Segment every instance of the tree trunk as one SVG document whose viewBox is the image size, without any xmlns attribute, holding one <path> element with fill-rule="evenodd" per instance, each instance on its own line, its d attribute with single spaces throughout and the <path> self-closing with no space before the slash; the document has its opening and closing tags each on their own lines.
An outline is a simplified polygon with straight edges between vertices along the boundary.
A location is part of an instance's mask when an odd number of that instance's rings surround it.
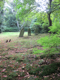
<svg viewBox="0 0 60 80">
<path fill-rule="evenodd" d="M 38 35 L 38 29 L 36 27 L 35 31 L 35 35 Z"/>
<path fill-rule="evenodd" d="M 22 28 L 20 32 L 20 33 L 19 37 L 23 37 L 24 33 L 24 28 Z"/>
<path fill-rule="evenodd" d="M 50 17 L 51 13 L 49 13 L 48 16 L 49 26 L 52 26 L 52 21 Z"/>
<path fill-rule="evenodd" d="M 0 25 L 0 34 L 2 32 L 1 29 L 1 22 Z"/>
<path fill-rule="evenodd" d="M 51 14 L 51 6 L 52 0 L 49 0 L 50 12 L 48 14 L 49 26 L 52 26 L 52 21 L 50 16 Z"/>
<path fill-rule="evenodd" d="M 28 36 L 31 36 L 31 29 L 29 27 L 28 32 Z"/>
<path fill-rule="evenodd" d="M 2 33 L 2 26 L 1 28 L 3 21 L 3 11 L 1 7 L 0 9 L 0 33 Z"/>
<path fill-rule="evenodd" d="M 20 31 L 19 23 L 17 20 L 17 26 Z"/>
<path fill-rule="evenodd" d="M 1 30 L 0 28 L 0 32 L 1 34 Z"/>
<path fill-rule="evenodd" d="M 52 26 L 52 22 L 51 18 L 50 14 L 51 16 L 51 6 L 52 0 L 49 0 L 49 8 L 50 6 L 49 10 L 48 15 L 49 27 Z M 50 31 L 50 33 L 51 33 L 51 32 Z"/>
</svg>

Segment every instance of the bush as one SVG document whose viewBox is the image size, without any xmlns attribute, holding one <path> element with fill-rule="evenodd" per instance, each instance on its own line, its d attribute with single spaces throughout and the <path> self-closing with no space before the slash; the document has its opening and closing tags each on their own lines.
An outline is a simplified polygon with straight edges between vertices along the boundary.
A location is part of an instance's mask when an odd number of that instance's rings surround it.
<svg viewBox="0 0 60 80">
<path fill-rule="evenodd" d="M 55 21 L 52 26 L 49 27 L 50 31 L 48 32 L 54 32 L 52 33 L 56 32 L 54 33 L 60 33 L 60 22 L 59 21 L 57 22 Z"/>
<path fill-rule="evenodd" d="M 51 54 L 59 53 L 60 51 L 60 46 L 59 48 L 60 44 L 60 39 L 57 34 L 53 35 L 55 34 L 51 34 L 51 36 L 47 36 L 40 38 L 42 39 L 37 40 L 38 43 L 43 46 L 43 50 L 35 50 L 34 52 L 35 54 L 39 52 L 39 53 L 43 53 L 47 55 L 48 53 L 48 55 Z"/>
<path fill-rule="evenodd" d="M 12 27 L 8 28 L 5 28 L 4 32 L 15 32 L 19 31 L 17 27 Z"/>
</svg>

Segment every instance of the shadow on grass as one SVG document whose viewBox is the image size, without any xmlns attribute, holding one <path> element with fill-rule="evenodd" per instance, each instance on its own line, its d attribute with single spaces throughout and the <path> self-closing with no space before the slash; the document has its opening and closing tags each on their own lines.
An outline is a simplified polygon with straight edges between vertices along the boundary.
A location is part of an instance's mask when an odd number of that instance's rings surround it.
<svg viewBox="0 0 60 80">
<path fill-rule="evenodd" d="M 42 66 L 35 69 L 34 68 L 28 72 L 32 75 L 33 73 L 33 75 L 37 75 L 41 77 L 42 75 L 42 77 L 45 76 L 49 75 L 56 72 L 59 73 L 60 71 L 56 70 L 58 69 L 59 66 L 60 68 L 60 63 L 59 62 L 57 63 L 53 63 L 49 65 L 42 65 Z"/>
</svg>

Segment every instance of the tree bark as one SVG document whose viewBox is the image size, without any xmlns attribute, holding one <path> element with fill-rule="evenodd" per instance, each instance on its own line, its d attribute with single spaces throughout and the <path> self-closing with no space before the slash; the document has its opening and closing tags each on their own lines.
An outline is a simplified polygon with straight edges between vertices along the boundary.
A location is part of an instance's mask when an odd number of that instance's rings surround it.
<svg viewBox="0 0 60 80">
<path fill-rule="evenodd" d="M 1 34 L 1 30 L 0 28 L 0 32 Z"/>
<path fill-rule="evenodd" d="M 52 26 L 52 21 L 50 16 L 51 14 L 51 6 L 52 0 L 49 0 L 50 12 L 48 14 L 49 26 Z"/>
<path fill-rule="evenodd" d="M 52 21 L 50 17 L 51 13 L 49 13 L 48 16 L 49 26 L 52 26 Z"/>
<path fill-rule="evenodd" d="M 22 28 L 20 32 L 20 33 L 19 37 L 23 37 L 24 33 L 24 28 Z"/>
<path fill-rule="evenodd" d="M 36 27 L 35 31 L 35 35 L 38 35 L 38 29 Z"/>
<path fill-rule="evenodd" d="M 0 33 L 2 33 L 1 28 L 1 24 L 3 23 L 0 23 Z"/>
<path fill-rule="evenodd" d="M 28 32 L 28 36 L 31 36 L 31 29 L 29 27 Z"/>
<path fill-rule="evenodd" d="M 52 22 L 51 18 L 50 14 L 51 16 L 51 6 L 52 0 L 49 0 L 49 8 L 50 6 L 49 10 L 48 15 L 49 27 L 52 26 Z M 51 33 L 51 32 L 50 31 L 50 33 Z"/>
</svg>

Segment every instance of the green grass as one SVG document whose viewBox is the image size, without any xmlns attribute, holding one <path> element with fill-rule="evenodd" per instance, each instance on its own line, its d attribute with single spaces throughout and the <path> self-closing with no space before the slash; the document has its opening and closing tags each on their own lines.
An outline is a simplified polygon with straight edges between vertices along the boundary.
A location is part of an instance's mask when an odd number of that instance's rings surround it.
<svg viewBox="0 0 60 80">
<path fill-rule="evenodd" d="M 19 37 L 20 32 L 4 32 L 0 34 L 0 36 L 15 36 Z M 24 32 L 24 36 L 28 36 L 27 32 Z M 32 35 L 34 35 L 33 32 Z"/>
<path fill-rule="evenodd" d="M 4 32 L 0 34 L 2 36 L 8 36 L 13 35 L 11 36 L 17 35 L 20 33 L 18 32 Z"/>
<path fill-rule="evenodd" d="M 7 53 L 3 53 L 2 56 L 4 56 L 8 54 L 8 51 Z"/>
</svg>

